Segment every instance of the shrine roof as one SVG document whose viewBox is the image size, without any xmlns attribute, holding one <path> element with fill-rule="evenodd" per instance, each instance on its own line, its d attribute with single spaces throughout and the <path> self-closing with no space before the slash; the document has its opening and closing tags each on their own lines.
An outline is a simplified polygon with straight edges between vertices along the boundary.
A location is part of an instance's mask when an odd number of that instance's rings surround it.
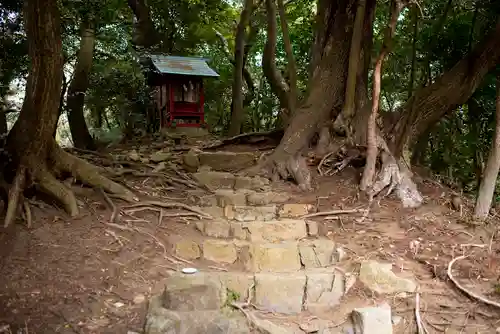
<svg viewBox="0 0 500 334">
<path fill-rule="evenodd" d="M 149 55 L 148 57 L 151 61 L 156 71 L 165 74 L 185 75 L 205 77 L 219 77 L 219 74 L 209 67 L 207 63 L 208 59 L 203 58 L 172 56 L 156 55 Z"/>
</svg>

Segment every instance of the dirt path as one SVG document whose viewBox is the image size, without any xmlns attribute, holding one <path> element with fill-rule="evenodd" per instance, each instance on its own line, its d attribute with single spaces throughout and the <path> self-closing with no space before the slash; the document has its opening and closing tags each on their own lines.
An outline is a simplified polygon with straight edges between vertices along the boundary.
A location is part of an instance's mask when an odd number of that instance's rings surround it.
<svg viewBox="0 0 500 334">
<path fill-rule="evenodd" d="M 240 249 L 235 263 L 218 262 L 201 255 L 188 260 L 179 255 L 179 242 L 192 241 L 200 246 L 212 238 L 200 232 L 199 219 L 194 216 L 183 216 L 189 211 L 177 209 L 163 209 L 161 222 L 159 210 L 123 211 L 116 226 L 109 224 L 112 212 L 100 193 L 84 191 L 89 197 L 80 197 L 81 216 L 70 220 L 60 211 L 36 199 L 32 203 L 33 227 L 28 230 L 20 219 L 14 227 L 0 233 L 0 272 L 3 278 L 0 287 L 0 332 L 37 333 L 142 333 L 149 299 L 162 291 L 165 280 L 188 265 L 207 272 L 246 271 L 245 262 L 240 261 Z M 448 208 L 441 194 L 447 190 L 434 184 L 421 183 L 420 187 L 426 197 L 426 205 L 416 210 L 403 210 L 390 196 L 371 210 L 364 221 L 358 221 L 363 213 L 312 218 L 318 225 L 318 234 L 343 248 L 343 259 L 337 265 L 349 271 L 358 272 L 360 263 L 367 260 L 392 263 L 394 274 L 417 281 L 421 294 L 421 312 L 430 333 L 493 333 L 500 324 L 500 311 L 466 297 L 456 289 L 446 277 L 446 268 L 452 258 L 464 254 L 470 256 L 455 266 L 453 273 L 466 286 L 493 300 L 500 301 L 500 232 L 492 237 L 493 228 L 468 225 L 460 215 Z M 158 162 L 139 161 L 127 168 L 152 175 L 133 176 L 129 173 L 119 176 L 146 200 L 166 202 L 182 202 L 191 206 L 200 204 L 200 198 L 208 195 L 207 191 L 190 185 L 192 181 L 182 169 L 157 172 Z M 287 203 L 309 204 L 318 211 L 364 207 L 361 200 L 356 199 L 353 170 L 347 169 L 338 176 L 315 178 L 316 190 L 305 195 L 289 184 L 273 184 L 270 190 L 289 196 Z M 413 294 L 377 295 L 358 281 L 332 312 L 320 315 L 334 323 L 342 323 L 355 307 L 371 306 L 386 302 L 391 305 L 393 315 L 400 317 L 395 333 L 415 333 L 414 315 L 415 301 Z M 263 316 L 299 333 L 316 319 L 310 311 L 291 316 L 273 315 L 266 312 Z M 126 159 L 127 149 L 118 150 L 125 157 L 114 156 L 117 160 Z M 102 157 L 87 157 L 106 165 Z M 181 162 L 176 155 L 168 161 Z M 114 201 L 115 205 L 123 207 L 125 203 Z M 175 179 L 185 180 L 182 185 Z"/>
</svg>

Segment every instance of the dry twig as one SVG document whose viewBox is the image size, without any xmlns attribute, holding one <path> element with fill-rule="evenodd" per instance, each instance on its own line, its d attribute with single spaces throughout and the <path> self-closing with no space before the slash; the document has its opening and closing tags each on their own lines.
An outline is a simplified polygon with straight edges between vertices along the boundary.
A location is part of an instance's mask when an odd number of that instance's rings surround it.
<svg viewBox="0 0 500 334">
<path fill-rule="evenodd" d="M 500 308 L 500 303 L 487 299 L 469 290 L 459 283 L 457 279 L 452 275 L 452 267 L 454 263 L 460 260 L 467 258 L 467 256 L 460 256 L 453 259 L 449 262 L 448 267 L 447 274 L 449 278 L 454 284 L 457 288 L 466 294 L 470 297 L 478 300 L 485 304 L 499 308 Z"/>
<path fill-rule="evenodd" d="M 178 202 L 171 202 L 149 201 L 145 201 L 147 202 L 143 202 L 126 206 L 126 208 L 136 208 L 150 206 L 156 206 L 162 208 L 181 208 L 195 213 L 207 219 L 212 219 L 212 216 L 202 211 L 192 207 L 186 204 Z"/>
<path fill-rule="evenodd" d="M 308 214 L 305 215 L 301 217 L 302 219 L 307 218 L 322 216 L 335 215 L 342 214 L 357 213 L 366 211 L 363 209 L 349 209 L 347 210 L 336 210 L 319 212 Z"/>
<path fill-rule="evenodd" d="M 32 215 L 30 206 L 28 201 L 24 200 L 23 202 L 23 206 L 25 213 L 27 225 L 28 228 L 31 228 L 32 226 Z"/>
</svg>

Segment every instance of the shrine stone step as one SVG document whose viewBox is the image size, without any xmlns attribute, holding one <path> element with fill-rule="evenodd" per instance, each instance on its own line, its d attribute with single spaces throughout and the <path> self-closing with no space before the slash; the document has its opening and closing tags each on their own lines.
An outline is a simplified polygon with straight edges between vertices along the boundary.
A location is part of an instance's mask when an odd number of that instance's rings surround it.
<svg viewBox="0 0 500 334">
<path fill-rule="evenodd" d="M 334 242 L 328 239 L 315 239 L 311 240 L 305 239 L 297 241 L 286 241 L 274 243 L 264 242 L 254 242 L 238 240 L 225 240 L 209 238 L 187 238 L 179 236 L 168 236 L 175 255 L 186 260 L 195 260 L 200 259 L 211 262 L 220 266 L 230 266 L 234 265 L 241 267 L 250 272 L 296 272 L 304 268 L 323 268 L 333 265 L 341 260 L 344 254 L 342 247 L 337 246 Z"/>
<path fill-rule="evenodd" d="M 205 220 L 196 222 L 197 229 L 205 236 L 216 238 L 232 238 L 240 240 L 260 242 L 275 242 L 291 240 L 298 240 L 308 237 L 317 237 L 318 231 L 317 222 L 311 221 L 307 221 L 300 219 L 287 219 L 262 221 L 242 222 L 219 219 L 212 221 Z"/>
<path fill-rule="evenodd" d="M 254 206 L 229 204 L 222 207 L 220 206 L 207 206 L 203 207 L 197 206 L 193 208 L 208 214 L 215 219 L 220 219 L 235 220 L 241 222 L 255 221 L 259 220 L 264 221 L 269 221 L 278 218 L 299 218 L 311 212 L 312 206 L 308 204 L 297 204 L 287 204 L 279 205 L 273 204 Z"/>
<path fill-rule="evenodd" d="M 206 170 L 202 170 L 192 174 L 193 177 L 197 182 L 206 187 L 213 190 L 220 189 L 232 189 L 269 190 L 270 181 L 267 179 L 259 177 L 252 177 L 235 175 L 231 173 Z"/>
<path fill-rule="evenodd" d="M 156 299 L 165 309 L 179 312 L 194 311 L 214 311 L 233 302 L 244 302 L 249 301 L 256 306 L 259 310 L 287 314 L 296 314 L 305 311 L 317 312 L 322 311 L 327 311 L 338 305 L 355 281 L 355 276 L 335 268 L 301 270 L 291 273 L 257 273 L 253 274 L 244 272 L 198 272 L 194 274 L 186 274 L 175 272 L 163 282 L 163 294 Z"/>
</svg>

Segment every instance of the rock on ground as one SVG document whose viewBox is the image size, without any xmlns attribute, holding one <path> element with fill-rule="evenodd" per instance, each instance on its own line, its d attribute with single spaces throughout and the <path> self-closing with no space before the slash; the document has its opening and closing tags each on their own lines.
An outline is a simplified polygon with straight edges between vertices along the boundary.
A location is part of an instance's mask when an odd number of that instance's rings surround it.
<svg viewBox="0 0 500 334">
<path fill-rule="evenodd" d="M 388 263 L 381 263 L 370 260 L 361 262 L 360 274 L 359 278 L 362 283 L 370 289 L 378 293 L 384 294 L 388 294 L 400 292 L 413 292 L 416 290 L 417 286 L 415 282 L 409 279 L 401 278 L 395 275 L 392 271 L 392 264 Z"/>
<path fill-rule="evenodd" d="M 391 307 L 387 304 L 383 304 L 377 307 L 372 307 L 358 308 L 353 310 L 352 315 L 353 320 L 356 333 L 363 334 L 392 334 L 393 332 L 391 312 Z"/>
</svg>

